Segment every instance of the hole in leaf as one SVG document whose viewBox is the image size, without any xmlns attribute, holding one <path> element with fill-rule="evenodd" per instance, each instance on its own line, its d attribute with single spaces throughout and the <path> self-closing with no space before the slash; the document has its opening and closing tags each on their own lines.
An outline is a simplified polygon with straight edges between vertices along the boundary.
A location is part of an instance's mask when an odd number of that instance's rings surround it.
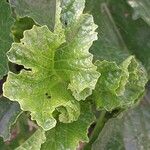
<svg viewBox="0 0 150 150">
<path fill-rule="evenodd" d="M 65 23 L 66 27 L 68 24 L 66 20 Z"/>
<path fill-rule="evenodd" d="M 47 99 L 51 99 L 51 96 L 47 93 L 45 93 L 45 94 L 47 98 Z"/>
<path fill-rule="evenodd" d="M 20 65 L 9 62 L 9 67 L 10 71 L 17 74 L 21 72 L 20 71 L 24 69 L 24 70 L 28 71 L 32 71 L 32 69 L 28 68 L 24 68 L 24 66 L 22 65 Z"/>
</svg>

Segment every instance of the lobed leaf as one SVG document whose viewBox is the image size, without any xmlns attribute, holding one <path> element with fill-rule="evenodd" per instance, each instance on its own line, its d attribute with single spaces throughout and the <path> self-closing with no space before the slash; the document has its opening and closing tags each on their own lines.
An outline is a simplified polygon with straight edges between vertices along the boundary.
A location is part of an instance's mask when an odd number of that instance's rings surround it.
<svg viewBox="0 0 150 150">
<path fill-rule="evenodd" d="M 12 39 L 11 41 L 10 32 L 10 28 L 13 23 L 13 20 L 11 16 L 11 12 L 9 6 L 6 2 L 5 0 L 1 0 L 0 3 L 0 79 L 2 79 L 4 75 L 5 76 L 8 72 L 8 62 L 7 58 L 6 53 L 9 49 L 11 45 Z"/>
<path fill-rule="evenodd" d="M 97 34 L 93 31 L 98 27 L 94 24 L 92 16 L 87 14 L 83 14 L 71 24 L 62 29 L 62 24 L 58 20 L 57 25 L 54 32 L 50 31 L 47 26 L 39 27 L 35 26 L 30 30 L 24 32 L 24 37 L 21 41 L 21 43 L 13 43 L 12 47 L 8 53 L 8 57 L 11 62 L 24 66 L 25 68 L 20 74 L 16 74 L 9 72 L 7 81 L 4 86 L 4 95 L 14 101 L 18 101 L 24 111 L 30 111 L 31 113 L 32 119 L 36 120 L 39 125 L 43 127 L 44 130 L 48 130 L 52 128 L 56 125 L 56 120 L 53 113 L 57 110 L 60 114 L 59 116 L 59 120 L 66 123 L 71 122 L 77 120 L 80 113 L 80 107 L 78 101 L 83 100 L 88 96 L 92 94 L 92 91 L 95 87 L 99 74 L 96 70 L 97 68 L 92 64 L 92 60 L 93 56 L 88 51 L 93 42 L 93 41 L 97 39 Z M 72 97 L 71 91 L 74 93 Z"/>
<path fill-rule="evenodd" d="M 56 127 L 46 133 L 47 140 L 46 141 L 42 146 L 41 150 L 49 150 L 49 148 L 53 149 L 54 150 L 76 150 L 79 144 L 79 141 L 86 142 L 88 142 L 88 138 L 87 134 L 88 132 L 88 128 L 90 125 L 94 120 L 94 116 L 91 112 L 90 105 L 87 103 L 82 103 L 81 108 L 81 114 L 78 120 L 72 123 L 67 124 L 59 123 L 58 123 Z"/>
</svg>

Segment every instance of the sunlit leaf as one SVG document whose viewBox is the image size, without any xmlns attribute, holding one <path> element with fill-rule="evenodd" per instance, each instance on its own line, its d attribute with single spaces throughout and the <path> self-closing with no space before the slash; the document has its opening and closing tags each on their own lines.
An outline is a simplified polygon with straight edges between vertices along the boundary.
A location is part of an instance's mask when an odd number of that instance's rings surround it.
<svg viewBox="0 0 150 150">
<path fill-rule="evenodd" d="M 56 127 L 46 133 L 47 140 L 46 141 L 42 146 L 41 150 L 49 150 L 50 148 L 53 150 L 76 150 L 79 144 L 79 141 L 86 142 L 88 142 L 88 138 L 87 134 L 88 132 L 88 128 L 93 121 L 94 121 L 94 117 L 92 113 L 89 105 L 85 103 L 83 103 L 81 109 L 81 114 L 78 120 L 72 123 L 68 124 L 58 123 Z"/>
<path fill-rule="evenodd" d="M 71 122 L 77 120 L 80 113 L 80 107 L 78 101 L 85 100 L 87 96 L 91 95 L 94 88 L 99 77 L 99 73 L 95 70 L 98 69 L 92 63 L 93 55 L 89 53 L 89 49 L 93 42 L 93 41 L 97 39 L 97 34 L 95 33 L 96 25 L 94 24 L 92 16 L 88 14 L 81 14 L 76 20 L 62 29 L 62 25 L 58 20 L 57 25 L 58 25 L 53 32 L 49 30 L 47 26 L 39 27 L 35 26 L 30 30 L 24 32 L 24 37 L 21 41 L 21 43 L 13 43 L 11 50 L 8 53 L 8 57 L 11 62 L 22 65 L 27 69 L 22 70 L 20 74 L 16 74 L 9 72 L 8 76 L 7 81 L 4 86 L 4 95 L 14 101 L 18 101 L 24 111 L 30 111 L 31 113 L 32 119 L 36 120 L 38 124 L 46 130 L 53 128 L 56 124 L 56 120 L 52 113 L 56 110 L 61 113 L 59 120 L 66 123 Z M 58 10 L 58 17 L 60 14 Z"/>
</svg>

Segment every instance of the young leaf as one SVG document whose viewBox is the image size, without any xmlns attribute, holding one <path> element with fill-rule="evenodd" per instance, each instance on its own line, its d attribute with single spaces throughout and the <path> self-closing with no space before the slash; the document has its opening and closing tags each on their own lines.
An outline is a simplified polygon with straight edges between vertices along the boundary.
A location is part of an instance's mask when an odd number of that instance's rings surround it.
<svg viewBox="0 0 150 150">
<path fill-rule="evenodd" d="M 5 0 L 1 0 L 0 3 L 0 79 L 2 79 L 4 75 L 6 75 L 8 71 L 8 62 L 7 58 L 6 53 L 9 49 L 12 41 L 10 37 L 10 28 L 13 23 L 13 19 L 11 17 L 11 12 L 9 6 L 6 2 Z"/>
<path fill-rule="evenodd" d="M 0 97 L 0 136 L 3 137 L 4 142 L 5 141 L 10 139 L 10 130 L 11 126 L 15 123 L 16 119 L 21 113 L 21 111 L 18 103 L 16 102 L 12 102 L 10 101 L 6 98 L 2 97 L 1 99 Z"/>
<path fill-rule="evenodd" d="M 97 26 L 94 24 L 92 16 L 87 14 L 83 14 L 71 24 L 67 26 L 64 30 L 60 28 L 62 25 L 57 19 L 57 26 L 53 32 L 50 31 L 47 26 L 39 27 L 35 26 L 30 30 L 24 32 L 24 37 L 21 41 L 21 43 L 14 43 L 11 49 L 8 53 L 9 60 L 14 63 L 22 65 L 27 69 L 21 71 L 21 73 L 17 75 L 13 73 L 9 73 L 7 81 L 4 86 L 4 95 L 8 97 L 12 100 L 17 100 L 20 104 L 22 109 L 26 111 L 31 111 L 32 119 L 36 120 L 38 124 L 44 128 L 44 130 L 48 130 L 52 128 L 56 125 L 56 120 L 53 116 L 53 112 L 57 109 L 61 114 L 59 118 L 60 122 L 71 122 L 77 120 L 80 113 L 80 109 L 79 104 L 75 99 L 80 100 L 84 99 L 92 93 L 92 91 L 95 87 L 99 74 L 96 70 L 97 68 L 92 63 L 92 55 L 88 51 L 93 42 L 93 41 L 97 39 L 97 34 L 94 32 Z M 74 97 L 70 94 L 72 90 Z"/>
<path fill-rule="evenodd" d="M 116 108 L 123 108 L 131 106 L 139 100 L 139 99 L 143 94 L 145 90 L 145 85 L 147 81 L 146 74 L 146 73 L 143 67 L 137 62 L 133 56 L 130 56 L 118 66 L 115 62 L 101 61 L 99 61 L 96 63 L 98 67 L 98 71 L 102 74 L 98 81 L 96 88 L 93 93 L 93 97 L 96 102 L 96 105 L 98 109 L 105 109 L 109 111 L 110 111 Z"/>
<path fill-rule="evenodd" d="M 91 52 L 95 55 L 95 60 L 100 60 L 96 63 L 98 67 L 98 71 L 101 73 L 101 77 L 100 77 L 95 90 L 94 89 L 93 98 L 97 105 L 97 108 L 101 109 L 105 109 L 110 111 L 118 107 L 124 108 L 131 106 L 140 98 L 144 91 L 144 87 L 147 81 L 147 75 L 144 69 L 138 61 L 132 56 L 130 56 L 129 52 L 122 38 L 118 29 L 117 28 L 108 8 L 106 3 L 103 3 L 103 0 L 100 2 L 98 0 L 93 3 L 90 1 L 87 2 L 87 10 L 91 11 L 94 16 L 95 21 L 97 22 L 99 26 L 98 30 L 99 36 L 99 40 L 95 42 L 91 48 Z M 94 11 L 95 6 L 99 11 Z"/>
<path fill-rule="evenodd" d="M 40 129 L 38 129 L 31 137 L 20 146 L 14 150 L 40 150 L 41 146 L 45 141 L 46 139 L 44 130 Z"/>
<path fill-rule="evenodd" d="M 94 116 L 91 112 L 91 110 L 89 104 L 83 103 L 82 102 L 81 109 L 81 114 L 78 120 L 72 123 L 68 124 L 58 123 L 56 127 L 46 133 L 47 140 L 46 141 L 42 146 L 41 150 L 49 150 L 50 148 L 53 150 L 76 150 L 79 144 L 79 141 L 86 142 L 88 142 L 88 136 L 87 138 L 88 128 L 90 125 L 94 120 Z"/>
<path fill-rule="evenodd" d="M 98 139 L 96 141 L 93 145 L 93 146 L 92 150 L 109 150 L 107 149 L 116 150 L 132 150 L 149 150 L 150 148 L 150 125 L 149 127 L 150 121 L 150 104 L 149 99 L 150 101 L 150 94 L 148 97 L 148 94 L 145 98 L 145 100 L 137 107 L 133 109 L 127 111 L 123 113 L 123 117 L 121 118 L 118 117 L 118 118 L 111 119 L 108 121 L 99 135 Z M 148 98 L 146 101 L 146 97 Z"/>
<path fill-rule="evenodd" d="M 127 0 L 127 1 L 134 10 L 133 19 L 136 19 L 140 17 L 143 18 L 150 26 L 150 1 L 148 0 Z"/>
</svg>

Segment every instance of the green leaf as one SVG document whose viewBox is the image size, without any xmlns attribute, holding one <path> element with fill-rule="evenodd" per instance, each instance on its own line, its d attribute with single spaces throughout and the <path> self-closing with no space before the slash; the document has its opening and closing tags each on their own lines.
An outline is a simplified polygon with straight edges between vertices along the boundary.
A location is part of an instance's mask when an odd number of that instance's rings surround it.
<svg viewBox="0 0 150 150">
<path fill-rule="evenodd" d="M 36 22 L 32 21 L 34 20 L 28 17 L 23 17 L 25 18 L 20 18 L 15 21 L 11 28 L 11 31 L 14 37 L 14 41 L 16 42 L 20 42 L 20 39 L 24 38 L 23 37 L 23 32 L 26 30 L 28 30 L 32 28 L 35 23 Z"/>
<path fill-rule="evenodd" d="M 93 93 L 93 98 L 96 102 L 96 105 L 98 109 L 105 109 L 109 111 L 110 111 L 116 108 L 124 108 L 132 106 L 135 103 L 140 99 L 143 94 L 145 90 L 145 85 L 147 81 L 146 75 L 146 71 L 144 69 L 141 64 L 139 64 L 133 56 L 130 56 L 118 66 L 115 62 L 101 61 L 99 61 L 95 64 L 98 66 L 98 70 L 101 74 L 101 76 L 99 79 L 95 89 Z"/>
<path fill-rule="evenodd" d="M 81 114 L 78 120 L 72 123 L 68 124 L 58 123 L 56 127 L 46 133 L 47 140 L 46 141 L 42 146 L 41 150 L 49 150 L 50 148 L 53 150 L 76 150 L 79 144 L 79 141 L 86 142 L 88 142 L 88 138 L 87 134 L 88 132 L 88 128 L 90 125 L 94 120 L 94 116 L 91 112 L 91 110 L 88 103 L 82 103 L 81 108 Z"/>
<path fill-rule="evenodd" d="M 148 0 L 127 0 L 127 1 L 134 10 L 133 19 L 138 19 L 139 17 L 143 18 L 144 22 L 145 20 L 150 26 L 150 1 Z"/>
<path fill-rule="evenodd" d="M 18 17 L 20 18 L 25 17 L 29 17 L 33 18 L 36 23 L 42 25 L 46 25 L 52 30 L 54 30 L 55 26 L 56 16 L 54 15 L 57 15 L 56 10 L 57 12 L 59 8 L 57 7 L 59 6 L 57 2 L 59 0 L 38 0 L 34 1 L 28 0 L 9 0 L 12 8 L 14 9 L 17 16 Z"/>
<path fill-rule="evenodd" d="M 98 69 L 92 63 L 93 56 L 89 52 L 88 50 L 92 44 L 97 38 L 97 34 L 95 33 L 96 25 L 94 24 L 92 16 L 87 14 L 83 14 L 71 24 L 67 26 L 64 30 L 60 28 L 55 28 L 54 32 L 50 31 L 47 26 L 39 27 L 35 26 L 30 30 L 24 32 L 24 37 L 21 41 L 21 43 L 13 43 L 11 50 L 8 53 L 8 57 L 11 62 L 22 65 L 27 69 L 22 70 L 20 74 L 16 74 L 9 72 L 8 76 L 7 81 L 4 86 L 4 95 L 12 100 L 18 101 L 24 111 L 30 111 L 31 113 L 32 119 L 36 120 L 39 125 L 43 127 L 44 130 L 48 130 L 52 128 L 56 125 L 56 120 L 53 115 L 55 109 L 61 113 L 59 117 L 59 121 L 66 123 L 71 122 L 77 120 L 80 113 L 80 107 L 78 101 L 86 99 L 87 96 L 91 95 L 94 88 L 99 77 L 99 73 L 95 70 Z M 57 27 L 61 27 L 63 25 L 59 23 Z"/>
<path fill-rule="evenodd" d="M 89 12 L 93 15 L 95 23 L 98 25 L 98 30 L 97 28 L 98 36 L 98 40 L 94 42 L 94 43 L 90 49 L 91 52 L 94 56 L 95 60 L 100 60 L 115 61 L 116 63 L 120 63 L 123 61 L 130 55 L 126 46 L 123 40 L 117 27 L 116 26 L 114 21 L 106 4 L 105 2 L 104 4 L 104 0 L 89 0 L 87 1 L 86 2 L 86 7 L 85 12 Z M 96 10 L 98 11 L 95 11 Z"/>
<path fill-rule="evenodd" d="M 5 141 L 10 139 L 10 129 L 12 125 L 16 122 L 16 120 L 21 113 L 21 111 L 18 103 L 16 102 L 12 102 L 7 99 L 7 98 L 2 97 L 1 99 L 0 97 L 0 136 L 3 137 L 4 141 Z"/>
<path fill-rule="evenodd" d="M 150 78 L 150 51 L 149 53 L 150 47 L 150 26 L 147 24 L 141 19 L 133 20 L 132 17 L 132 8 L 128 5 L 127 5 L 126 1 L 122 0 L 118 0 L 112 1 L 110 0 L 109 3 L 111 14 L 112 14 L 117 26 L 118 27 L 125 42 L 127 47 L 128 47 L 129 51 L 139 59 L 145 67 L 148 73 L 148 77 Z M 144 0 L 141 2 L 142 3 Z"/>
<path fill-rule="evenodd" d="M 109 10 L 106 3 L 103 3 L 103 0 L 98 1 L 87 1 L 86 11 L 91 11 L 94 16 L 95 22 L 99 25 L 98 32 L 99 39 L 92 45 L 91 50 L 95 57 L 95 60 L 100 60 L 96 63 L 98 67 L 98 70 L 101 74 L 95 90 L 94 89 L 93 98 L 96 102 L 98 109 L 105 109 L 109 111 L 119 107 L 123 108 L 131 106 L 143 95 L 144 91 L 144 87 L 147 81 L 146 77 L 147 75 L 144 69 L 140 63 L 132 56 L 130 54 L 115 23 Z M 100 10 L 95 12 L 95 9 Z"/>
<path fill-rule="evenodd" d="M 137 107 L 133 109 L 131 109 L 123 113 L 123 117 L 114 118 L 109 120 L 104 127 L 95 143 L 94 142 L 92 150 L 109 150 L 107 149 L 116 150 L 149 150 L 150 148 L 150 125 L 149 127 L 150 121 L 150 103 L 149 101 L 150 99 L 146 100 L 146 97 L 150 97 L 147 95 L 145 98 L 145 100 Z"/>
<path fill-rule="evenodd" d="M 20 146 L 14 150 L 40 150 L 41 146 L 45 141 L 46 139 L 44 130 L 40 129 L 38 129 L 31 137 Z"/>
<path fill-rule="evenodd" d="M 12 39 L 11 41 L 10 34 L 10 28 L 13 23 L 13 20 L 11 16 L 11 12 L 9 6 L 6 2 L 5 0 L 1 0 L 0 3 L 0 79 L 2 79 L 4 75 L 6 75 L 8 71 L 8 62 L 7 58 L 6 53 L 9 49 L 11 45 Z"/>
<path fill-rule="evenodd" d="M 64 25 L 67 26 L 72 24 L 77 20 L 79 19 L 83 12 L 85 5 L 85 0 L 66 0 L 68 1 L 64 0 L 61 0 L 61 4 L 62 10 L 61 15 L 61 19 Z"/>
</svg>

